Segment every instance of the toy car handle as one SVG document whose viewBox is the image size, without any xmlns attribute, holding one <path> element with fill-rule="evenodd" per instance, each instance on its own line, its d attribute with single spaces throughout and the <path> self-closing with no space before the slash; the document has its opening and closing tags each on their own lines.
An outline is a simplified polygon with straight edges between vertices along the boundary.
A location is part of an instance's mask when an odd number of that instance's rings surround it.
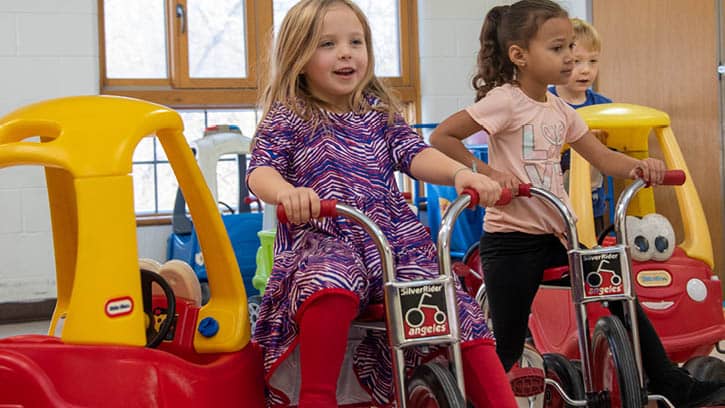
<svg viewBox="0 0 725 408">
<path fill-rule="evenodd" d="M 387 239 L 379 226 L 362 212 L 354 207 L 339 203 L 333 199 L 320 200 L 320 213 L 317 218 L 333 217 L 341 215 L 351 219 L 365 230 L 371 237 L 381 257 L 381 265 L 384 279 L 384 283 L 395 281 L 395 270 L 393 264 L 393 256 L 391 247 Z M 278 204 L 276 210 L 279 223 L 290 223 L 282 204 Z"/>
</svg>

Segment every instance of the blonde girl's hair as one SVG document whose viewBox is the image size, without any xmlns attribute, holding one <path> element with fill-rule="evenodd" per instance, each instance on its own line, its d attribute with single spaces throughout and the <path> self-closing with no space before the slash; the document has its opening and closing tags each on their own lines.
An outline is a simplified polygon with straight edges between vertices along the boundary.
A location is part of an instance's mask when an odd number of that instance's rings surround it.
<svg viewBox="0 0 725 408">
<path fill-rule="evenodd" d="M 507 83 L 516 84 L 515 73 L 516 67 L 509 58 L 508 50 L 511 45 L 517 45 L 523 48 L 528 48 L 529 42 L 536 34 L 543 23 L 552 18 L 563 17 L 568 19 L 568 13 L 558 4 L 550 0 L 522 0 L 510 5 L 493 7 L 486 15 L 479 38 L 480 44 L 480 49 L 477 56 L 477 71 L 472 80 L 472 84 L 476 92 L 476 101 L 480 100 L 492 89 Z"/>
<path fill-rule="evenodd" d="M 598 52 L 601 51 L 601 41 L 598 32 L 592 25 L 585 21 L 578 18 L 572 18 L 571 20 L 575 37 L 575 44 L 580 44 L 592 51 Z"/>
<path fill-rule="evenodd" d="M 312 95 L 301 72 L 316 50 L 321 36 L 323 19 L 327 11 L 335 4 L 342 4 L 350 8 L 355 14 L 363 27 L 368 59 L 368 65 L 362 81 L 354 90 L 348 102 L 350 109 L 357 112 L 363 112 L 373 109 L 387 111 L 391 120 L 400 109 L 398 101 L 384 83 L 374 75 L 374 60 L 371 30 L 366 17 L 359 7 L 349 0 L 302 0 L 290 9 L 282 22 L 278 36 L 269 59 L 268 76 L 260 102 L 264 117 L 275 103 L 282 103 L 304 119 L 314 119 L 322 108 L 329 108 L 328 104 Z M 372 108 L 366 96 L 376 96 L 382 103 Z"/>
</svg>

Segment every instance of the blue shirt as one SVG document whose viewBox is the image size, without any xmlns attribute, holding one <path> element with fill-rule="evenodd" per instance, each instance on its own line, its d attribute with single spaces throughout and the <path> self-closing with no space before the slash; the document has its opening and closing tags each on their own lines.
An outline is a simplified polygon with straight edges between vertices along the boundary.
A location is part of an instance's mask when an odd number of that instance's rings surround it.
<svg viewBox="0 0 725 408">
<path fill-rule="evenodd" d="M 577 104 L 573 104 L 566 102 L 575 109 L 582 107 L 591 105 L 608 103 L 612 103 L 612 100 L 588 88 L 585 93 L 586 97 L 585 103 Z M 547 90 L 557 96 L 559 96 L 554 86 L 550 86 Z"/>
<path fill-rule="evenodd" d="M 594 217 L 602 217 L 606 209 L 604 186 L 601 186 L 592 190 L 593 210 Z M 612 103 L 612 100 L 588 88 L 585 93 L 586 99 L 583 103 L 575 105 L 565 101 L 568 104 L 573 108 L 577 109 L 581 107 L 593 105 L 597 104 Z M 561 162 L 562 171 L 567 171 L 570 167 L 570 152 L 568 148 L 562 155 Z M 554 86 L 548 87 L 548 91 L 557 96 L 559 96 Z"/>
</svg>

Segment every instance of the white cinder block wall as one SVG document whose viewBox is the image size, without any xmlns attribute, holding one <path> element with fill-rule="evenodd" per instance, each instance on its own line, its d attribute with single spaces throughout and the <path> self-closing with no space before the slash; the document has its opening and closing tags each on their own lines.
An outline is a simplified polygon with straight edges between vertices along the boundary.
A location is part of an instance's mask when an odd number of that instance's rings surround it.
<svg viewBox="0 0 725 408">
<path fill-rule="evenodd" d="M 63 96 L 97 94 L 99 89 L 97 0 L 0 0 L 0 117 L 28 103 Z M 42 169 L 35 167 L 0 168 L 0 303 L 43 300 L 55 297 L 55 276 L 47 194 Z M 419 16 L 421 71 L 422 116 L 423 122 L 439 122 L 452 113 L 471 103 L 474 95 L 470 83 L 474 68 L 478 34 L 486 11 L 494 5 L 511 2 L 490 0 L 419 0 Z M 165 256 L 165 239 L 171 230 L 168 226 L 145 228 L 139 231 L 139 255 L 162 260 Z M 587 0 L 561 1 L 575 16 L 585 17 Z"/>
<path fill-rule="evenodd" d="M 0 117 L 24 105 L 42 100 L 64 96 L 98 94 L 99 88 L 98 29 L 97 0 L 0 0 Z M 42 168 L 35 166 L 0 168 L 0 303 L 43 300 L 56 297 L 54 258 L 46 188 Z M 171 230 L 169 225 L 139 229 L 139 256 L 165 260 L 166 238 Z"/>
<path fill-rule="evenodd" d="M 31 102 L 68 95 L 98 94 L 97 0 L 1 0 L 0 5 L 0 116 Z M 55 277 L 47 195 L 43 172 L 39 167 L 14 167 L 0 170 L 0 303 L 39 300 L 55 297 Z"/>
<path fill-rule="evenodd" d="M 450 115 L 474 102 L 475 93 L 470 82 L 475 72 L 476 56 L 479 49 L 478 38 L 485 15 L 492 6 L 516 2 L 508 0 L 418 0 L 419 34 L 422 107 L 421 117 L 423 123 L 439 123 Z M 559 3 L 568 10 L 571 16 L 589 20 L 587 10 L 591 9 L 588 5 L 591 0 L 560 0 Z M 428 136 L 427 130 L 423 135 Z"/>
</svg>

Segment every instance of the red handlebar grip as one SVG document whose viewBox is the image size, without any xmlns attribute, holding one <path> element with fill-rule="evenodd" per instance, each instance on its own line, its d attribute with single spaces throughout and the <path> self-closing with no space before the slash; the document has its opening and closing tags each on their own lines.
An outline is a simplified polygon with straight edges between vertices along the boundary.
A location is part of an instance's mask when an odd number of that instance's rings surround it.
<svg viewBox="0 0 725 408">
<path fill-rule="evenodd" d="M 513 197 L 512 191 L 510 189 L 506 188 L 502 188 L 501 193 L 499 200 L 494 204 L 497 206 L 505 205 L 510 203 Z"/>
<path fill-rule="evenodd" d="M 321 200 L 320 205 L 321 205 L 319 218 L 328 217 L 333 217 L 337 215 L 336 204 L 337 206 L 337 200 L 333 199 L 327 199 L 325 200 Z"/>
<path fill-rule="evenodd" d="M 476 190 L 469 188 L 464 188 L 461 193 L 461 195 L 466 194 L 468 194 L 471 198 L 470 202 L 467 208 L 472 209 L 476 207 L 479 203 L 480 199 L 478 192 Z"/>
<path fill-rule="evenodd" d="M 467 194 L 472 198 L 467 208 L 471 209 L 476 207 L 480 203 L 480 199 L 479 195 L 477 191 L 470 188 L 465 188 L 460 195 Z M 510 189 L 506 188 L 502 188 L 501 194 L 498 201 L 495 204 L 496 206 L 505 205 L 511 202 L 513 195 Z"/>
<path fill-rule="evenodd" d="M 320 200 L 320 215 L 316 218 L 333 217 L 337 215 L 336 206 L 338 201 L 334 199 L 326 199 L 324 200 Z M 283 205 L 278 203 L 276 210 L 277 218 L 279 222 L 285 224 L 290 222 L 287 216 Z"/>
<path fill-rule="evenodd" d="M 276 209 L 276 213 L 278 221 L 279 222 L 283 224 L 289 223 L 284 207 L 282 204 L 278 204 Z"/>
<path fill-rule="evenodd" d="M 518 192 L 517 196 L 527 197 L 531 197 L 531 189 L 532 185 L 527 183 L 525 184 L 519 184 L 518 188 Z"/>
<path fill-rule="evenodd" d="M 662 185 L 683 185 L 686 180 L 686 173 L 682 170 L 666 170 L 663 180 Z"/>
</svg>

